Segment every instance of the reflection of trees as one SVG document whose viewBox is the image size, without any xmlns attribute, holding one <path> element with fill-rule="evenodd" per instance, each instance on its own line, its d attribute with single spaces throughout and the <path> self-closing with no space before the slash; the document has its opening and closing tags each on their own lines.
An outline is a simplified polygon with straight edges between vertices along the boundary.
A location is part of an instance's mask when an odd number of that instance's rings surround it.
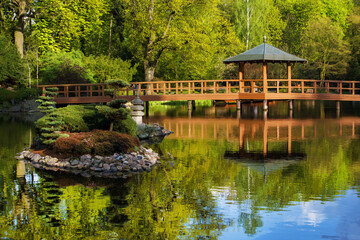
<svg viewBox="0 0 360 240">
<path fill-rule="evenodd" d="M 254 234 L 258 225 L 261 226 L 261 220 L 256 210 L 259 206 L 267 210 L 276 211 L 281 209 L 295 201 L 307 201 L 317 199 L 324 201 L 332 200 L 338 195 L 356 183 L 354 176 L 355 172 L 353 166 L 360 161 L 359 155 L 360 149 L 354 150 L 355 149 L 351 142 L 340 139 L 322 139 L 311 141 L 305 145 L 305 149 L 307 157 L 306 161 L 301 162 L 295 165 L 291 165 L 285 168 L 269 174 L 264 178 L 263 173 L 253 170 L 249 175 L 246 168 L 241 168 L 235 180 L 236 184 L 237 196 L 240 202 L 249 202 L 248 213 L 242 213 L 239 218 L 239 222 L 245 228 L 245 232 L 249 234 Z M 360 169 L 357 169 L 358 173 Z"/>
<path fill-rule="evenodd" d="M 236 167 L 233 163 L 221 161 L 221 157 L 227 146 L 225 142 L 221 143 L 217 142 L 187 141 L 172 140 L 161 143 L 157 150 L 164 153 L 173 152 L 175 159 L 173 168 L 166 165 L 161 166 L 151 172 L 144 175 L 141 179 L 141 183 L 131 185 L 129 194 L 127 198 L 129 205 L 124 210 L 130 220 L 124 226 L 125 231 L 123 237 L 127 236 L 131 239 L 132 237 L 155 239 L 173 239 L 183 235 L 197 239 L 206 238 L 217 238 L 225 226 L 222 216 L 216 212 L 216 204 L 210 190 L 214 186 L 219 186 L 228 185 L 236 172 Z M 229 169 L 233 169 L 233 173 L 229 173 Z M 171 151 L 174 149 L 180 149 L 177 151 Z M 196 148 L 193 146 L 202 146 Z"/>
<path fill-rule="evenodd" d="M 92 184 L 60 186 L 50 173 L 34 171 L 30 168 L 24 169 L 11 157 L 27 143 L 30 129 L 12 126 L 12 131 L 18 129 L 16 141 L 6 146 L 5 153 L 0 152 L 0 234 L 7 233 L 6 237 L 15 239 L 50 238 L 55 236 L 63 239 L 80 238 L 103 239 L 110 238 L 145 239 L 175 239 L 184 236 L 195 239 L 217 238 L 227 226 L 235 223 L 225 218 L 219 211 L 213 189 L 225 187 L 234 193 L 231 197 L 236 199 L 241 207 L 237 220 L 237 224 L 249 235 L 255 234 L 262 225 L 262 209 L 269 211 L 277 211 L 297 201 L 308 201 L 314 199 L 332 200 L 339 192 L 359 183 L 360 175 L 360 157 L 359 140 L 325 139 L 317 139 L 310 142 L 297 145 L 293 143 L 296 149 L 304 149 L 307 156 L 307 160 L 267 173 L 265 178 L 263 173 L 242 165 L 238 162 L 223 159 L 224 152 L 238 150 L 237 143 L 222 141 L 190 140 L 174 140 L 168 139 L 155 147 L 157 151 L 165 155 L 169 152 L 175 156 L 175 161 L 168 160 L 150 172 L 135 176 L 127 181 L 115 180 L 105 186 L 99 186 L 97 181 Z M 283 149 L 283 146 L 272 145 L 269 149 Z M 256 149 L 256 141 L 252 147 Z"/>
</svg>

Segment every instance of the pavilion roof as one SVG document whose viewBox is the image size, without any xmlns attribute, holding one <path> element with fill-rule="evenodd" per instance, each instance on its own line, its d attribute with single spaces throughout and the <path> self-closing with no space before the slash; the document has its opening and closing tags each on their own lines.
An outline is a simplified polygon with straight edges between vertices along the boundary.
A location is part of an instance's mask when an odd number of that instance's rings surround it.
<svg viewBox="0 0 360 240">
<path fill-rule="evenodd" d="M 228 63 L 241 62 L 307 62 L 307 60 L 305 59 L 300 58 L 294 55 L 290 54 L 264 42 L 264 43 L 245 52 L 235 56 L 229 58 L 222 61 L 226 64 Z"/>
</svg>

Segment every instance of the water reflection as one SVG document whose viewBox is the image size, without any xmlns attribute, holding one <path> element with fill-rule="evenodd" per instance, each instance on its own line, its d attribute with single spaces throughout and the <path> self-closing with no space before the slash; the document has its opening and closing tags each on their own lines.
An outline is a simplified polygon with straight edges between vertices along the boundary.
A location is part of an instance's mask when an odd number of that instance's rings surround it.
<svg viewBox="0 0 360 240">
<path fill-rule="evenodd" d="M 236 118 L 236 110 L 226 107 L 221 115 L 215 108 L 203 108 L 202 112 L 218 112 L 201 118 L 193 114 L 189 120 L 186 114 L 176 117 L 152 116 L 146 121 L 159 123 L 175 132 L 161 143 L 151 146 L 164 157 L 169 151 L 175 159 L 167 159 L 153 171 L 124 180 L 111 181 L 36 170 L 12 157 L 30 142 L 29 134 L 34 135 L 31 124 L 14 120 L 1 120 L 0 157 L 0 236 L 15 239 L 91 239 L 282 239 L 288 239 L 289 235 L 296 239 L 356 239 L 359 233 L 360 214 L 353 210 L 359 206 L 360 180 L 359 117 L 342 117 L 338 119 L 301 119 L 297 118 L 287 119 L 269 117 L 266 121 L 262 119 Z"/>
</svg>

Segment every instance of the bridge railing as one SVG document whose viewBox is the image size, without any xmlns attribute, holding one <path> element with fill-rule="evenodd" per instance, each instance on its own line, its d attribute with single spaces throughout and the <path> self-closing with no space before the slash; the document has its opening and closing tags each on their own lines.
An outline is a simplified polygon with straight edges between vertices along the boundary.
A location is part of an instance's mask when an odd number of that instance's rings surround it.
<svg viewBox="0 0 360 240">
<path fill-rule="evenodd" d="M 57 94 L 58 92 L 57 98 L 61 98 L 82 97 L 104 97 L 106 94 L 106 84 L 100 83 L 96 83 L 98 84 L 64 84 L 54 85 L 56 84 L 50 85 L 39 85 L 38 87 L 42 89 L 43 92 L 46 88 L 57 87 L 58 89 Z"/>
<path fill-rule="evenodd" d="M 189 94 L 220 94 L 239 93 L 239 80 L 188 80 L 186 81 L 166 81 L 144 82 L 137 82 L 131 83 L 130 87 L 119 91 L 118 95 L 122 96 L 126 96 L 133 95 L 134 93 L 133 89 L 136 89 L 136 84 L 140 91 L 140 95 L 166 95 Z"/>
<path fill-rule="evenodd" d="M 115 94 L 118 96 L 133 96 L 136 92 L 136 86 L 139 90 L 141 95 L 203 95 L 249 93 L 280 93 L 303 94 L 326 94 L 349 95 L 360 95 L 360 81 L 338 81 L 328 80 L 324 81 L 316 80 L 292 79 L 290 86 L 288 79 L 268 79 L 265 90 L 262 79 L 248 79 L 240 81 L 235 79 L 233 80 L 199 80 L 173 81 L 137 82 L 130 83 L 129 87 L 125 89 L 121 89 Z M 43 90 L 48 87 L 58 87 L 59 89 L 57 98 L 92 97 L 107 97 L 107 90 L 111 91 L 107 85 L 102 83 L 96 84 L 72 84 L 50 85 L 39 85 Z"/>
<path fill-rule="evenodd" d="M 329 94 L 360 95 L 360 81 L 350 81 L 328 80 L 323 81 L 319 80 L 293 79 L 291 81 L 291 86 L 289 86 L 289 81 L 286 79 L 268 79 L 267 84 L 266 93 L 279 93 L 306 94 Z M 243 81 L 242 93 L 260 93 L 264 92 L 263 81 L 262 79 L 247 79 Z"/>
</svg>

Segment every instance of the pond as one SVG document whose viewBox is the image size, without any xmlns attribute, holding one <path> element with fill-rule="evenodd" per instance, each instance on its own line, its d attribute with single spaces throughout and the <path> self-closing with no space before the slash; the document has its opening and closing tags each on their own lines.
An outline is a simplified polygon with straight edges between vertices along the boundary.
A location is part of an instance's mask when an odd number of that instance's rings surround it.
<svg viewBox="0 0 360 240">
<path fill-rule="evenodd" d="M 163 163 L 147 173 L 120 180 L 113 180 L 90 178 L 56 172 L 40 171 L 14 158 L 15 154 L 30 144 L 35 133 L 33 124 L 25 120 L 23 116 L 0 115 L 0 239 L 359 239 L 360 233 L 360 147 L 360 103 L 341 103 L 341 112 L 337 113 L 334 102 L 295 101 L 293 113 L 290 117 L 286 102 L 270 102 L 268 117 L 264 119 L 261 104 L 254 103 L 244 104 L 241 116 L 234 106 L 198 107 L 190 113 L 185 106 L 152 106 L 148 117 L 144 120 L 149 123 L 158 123 L 175 132 L 160 143 L 154 143 L 150 146 L 164 157 Z"/>
</svg>

